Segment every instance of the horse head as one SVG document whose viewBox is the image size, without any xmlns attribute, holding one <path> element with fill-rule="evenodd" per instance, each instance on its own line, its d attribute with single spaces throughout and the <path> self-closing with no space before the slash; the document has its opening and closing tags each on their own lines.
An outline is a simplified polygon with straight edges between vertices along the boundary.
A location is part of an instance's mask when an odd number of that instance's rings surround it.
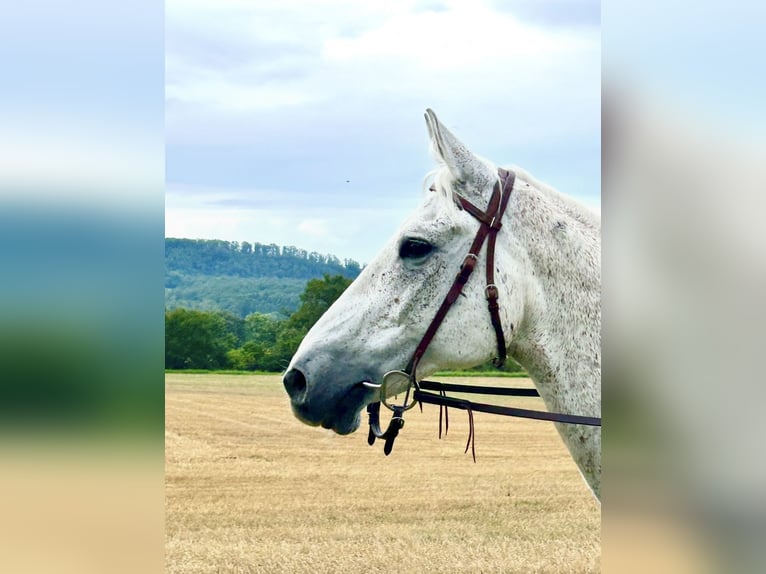
<svg viewBox="0 0 766 574">
<path fill-rule="evenodd" d="M 305 423 L 331 429 L 341 434 L 353 432 L 360 425 L 360 411 L 368 404 L 380 400 L 380 385 L 386 372 L 405 368 L 449 289 L 479 227 L 479 222 L 455 202 L 458 195 L 484 210 L 498 181 L 498 168 L 490 162 L 475 155 L 442 124 L 431 110 L 427 110 L 426 117 L 432 152 L 440 166 L 429 175 L 433 184 L 420 205 L 355 281 L 318 321 L 302 341 L 283 378 L 295 415 Z M 497 354 L 496 332 L 490 324 L 484 280 L 476 279 L 467 282 L 417 365 L 416 379 L 420 379 L 438 370 L 466 368 L 485 363 Z M 498 274 L 496 280 L 500 293 L 500 318 L 506 342 L 511 343 L 514 326 L 521 321 L 526 275 L 524 253 L 514 244 L 511 226 L 506 224 L 499 232 L 495 260 Z M 478 255 L 477 268 L 484 268 L 487 256 L 485 247 Z"/>
</svg>

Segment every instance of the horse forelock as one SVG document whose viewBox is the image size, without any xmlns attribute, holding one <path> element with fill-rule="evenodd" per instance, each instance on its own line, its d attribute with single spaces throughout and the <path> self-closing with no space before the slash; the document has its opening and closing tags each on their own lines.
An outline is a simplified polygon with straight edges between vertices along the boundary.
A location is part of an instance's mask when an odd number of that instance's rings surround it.
<svg viewBox="0 0 766 574">
<path fill-rule="evenodd" d="M 465 190 L 461 189 L 462 182 L 458 181 L 446 165 L 440 161 L 440 166 L 427 173 L 424 182 L 424 189 L 431 193 L 437 193 L 440 198 L 442 198 L 448 214 L 453 215 L 463 210 L 458 201 L 458 196 L 463 195 L 468 199 L 471 196 L 465 194 Z M 476 204 L 480 209 L 484 209 L 486 205 Z"/>
<path fill-rule="evenodd" d="M 428 172 L 424 178 L 423 187 L 424 192 L 428 194 L 435 193 L 443 199 L 448 208 L 452 208 L 456 211 L 458 210 L 457 197 L 458 193 L 456 189 L 454 178 L 446 165 L 442 165 Z"/>
</svg>

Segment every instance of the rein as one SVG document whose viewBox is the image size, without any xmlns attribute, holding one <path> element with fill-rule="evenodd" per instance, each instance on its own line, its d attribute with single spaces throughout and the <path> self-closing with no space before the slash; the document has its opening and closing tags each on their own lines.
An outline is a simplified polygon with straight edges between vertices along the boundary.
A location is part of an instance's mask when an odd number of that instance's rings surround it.
<svg viewBox="0 0 766 574">
<path fill-rule="evenodd" d="M 404 425 L 404 412 L 417 404 L 422 408 L 423 403 L 439 405 L 439 439 L 442 435 L 442 422 L 444 414 L 445 436 L 449 428 L 448 407 L 466 410 L 469 416 L 469 435 L 465 453 L 470 445 L 475 462 L 474 428 L 473 411 L 573 424 L 601 426 L 601 418 L 538 411 L 480 403 L 447 396 L 447 391 L 493 395 L 518 396 L 539 396 L 537 389 L 483 387 L 479 386 L 451 384 L 429 381 L 416 381 L 415 374 L 418 365 L 451 307 L 456 301 L 474 270 L 482 246 L 487 240 L 486 293 L 491 322 L 496 334 L 498 356 L 493 362 L 496 367 L 502 367 L 507 356 L 505 338 L 500 318 L 498 300 L 499 292 L 494 282 L 494 256 L 497 235 L 502 226 L 502 219 L 509 202 L 515 179 L 515 173 L 501 168 L 486 211 L 480 209 L 461 196 L 456 196 L 459 206 L 480 222 L 479 229 L 450 289 L 441 304 L 404 371 L 391 371 L 385 375 L 380 389 L 381 401 L 367 405 L 369 420 L 368 444 L 373 445 L 376 439 L 384 440 L 384 453 L 389 456 L 395 440 Z M 402 405 L 390 405 L 386 399 L 388 385 L 407 391 Z M 386 431 L 382 431 L 380 425 L 380 408 L 381 402 L 394 413 Z"/>
</svg>

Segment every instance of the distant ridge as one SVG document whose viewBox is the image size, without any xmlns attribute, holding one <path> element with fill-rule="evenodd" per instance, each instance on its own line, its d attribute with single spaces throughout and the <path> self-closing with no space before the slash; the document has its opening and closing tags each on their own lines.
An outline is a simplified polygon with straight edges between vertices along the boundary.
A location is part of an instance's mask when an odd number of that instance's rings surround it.
<svg viewBox="0 0 766 574">
<path fill-rule="evenodd" d="M 341 275 L 354 280 L 361 271 L 360 263 L 349 259 L 341 260 L 333 255 L 321 254 L 290 246 L 232 241 L 165 238 L 165 308 L 183 307 L 191 309 L 227 311 L 242 317 L 254 312 L 273 314 L 290 314 L 298 308 L 301 294 L 308 280 L 328 275 Z"/>
</svg>

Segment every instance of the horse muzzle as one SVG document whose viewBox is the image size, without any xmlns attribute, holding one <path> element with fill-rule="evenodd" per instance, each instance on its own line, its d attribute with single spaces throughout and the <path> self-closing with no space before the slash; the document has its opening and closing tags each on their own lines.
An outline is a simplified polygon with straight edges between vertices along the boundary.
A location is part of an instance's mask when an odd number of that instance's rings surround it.
<svg viewBox="0 0 766 574">
<path fill-rule="evenodd" d="M 360 412 L 367 404 L 378 400 L 380 389 L 379 385 L 365 381 L 361 381 L 336 391 L 309 380 L 302 370 L 293 367 L 283 375 L 283 385 L 290 398 L 293 412 L 297 418 L 306 424 L 331 429 L 339 434 L 348 434 L 356 430 L 360 424 Z"/>
</svg>

